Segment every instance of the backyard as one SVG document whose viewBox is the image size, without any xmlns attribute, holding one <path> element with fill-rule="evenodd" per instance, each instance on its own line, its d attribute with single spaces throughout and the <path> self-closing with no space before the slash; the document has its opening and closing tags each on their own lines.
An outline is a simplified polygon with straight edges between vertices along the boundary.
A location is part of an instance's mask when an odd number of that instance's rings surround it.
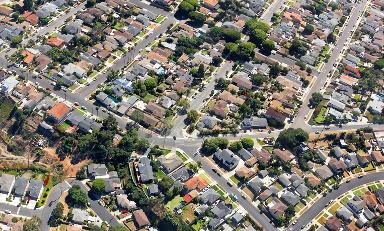
<svg viewBox="0 0 384 231">
<path fill-rule="evenodd" d="M 0 123 L 4 123 L 2 122 L 7 119 L 11 113 L 14 107 L 14 104 L 12 100 L 8 98 L 4 97 L 1 97 L 0 100 Z"/>
</svg>

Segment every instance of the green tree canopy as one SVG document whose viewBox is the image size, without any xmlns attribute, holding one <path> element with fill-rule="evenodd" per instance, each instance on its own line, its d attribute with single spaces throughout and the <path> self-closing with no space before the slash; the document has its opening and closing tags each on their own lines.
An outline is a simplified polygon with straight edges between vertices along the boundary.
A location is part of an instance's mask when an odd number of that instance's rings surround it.
<svg viewBox="0 0 384 231">
<path fill-rule="evenodd" d="M 289 128 L 285 130 L 281 131 L 276 141 L 281 147 L 286 148 L 292 149 L 298 146 L 303 142 L 306 142 L 308 139 L 308 133 L 307 133 L 302 129 L 301 128 L 297 129 L 291 128 Z"/>
<path fill-rule="evenodd" d="M 254 143 L 253 139 L 249 137 L 244 137 L 246 138 L 241 139 L 242 146 L 246 149 L 252 149 L 254 145 Z"/>
<path fill-rule="evenodd" d="M 85 208 L 88 202 L 88 198 L 87 193 L 80 188 L 80 186 L 76 185 L 69 189 L 66 199 L 69 205 L 73 207 L 75 206 Z"/>
<path fill-rule="evenodd" d="M 101 195 L 101 194 L 105 193 L 105 183 L 103 179 L 95 179 L 92 183 L 91 190 L 97 194 Z"/>
<path fill-rule="evenodd" d="M 197 122 L 197 121 L 199 117 L 199 113 L 195 110 L 190 110 L 187 114 L 187 120 L 189 123 L 193 123 Z"/>
<path fill-rule="evenodd" d="M 314 92 L 309 100 L 310 104 L 314 106 L 315 107 L 316 107 L 320 104 L 323 99 L 323 97 L 321 93 L 317 92 L 315 92 L 315 94 Z"/>
<path fill-rule="evenodd" d="M 204 140 L 201 151 L 205 154 L 213 154 L 218 148 L 223 149 L 227 148 L 229 143 L 228 139 L 216 137 L 215 138 L 211 138 Z"/>
<path fill-rule="evenodd" d="M 229 148 L 231 151 L 236 152 L 243 148 L 242 142 L 240 141 L 235 141 L 231 143 L 230 142 Z"/>
<path fill-rule="evenodd" d="M 48 221 L 48 223 L 51 227 L 55 227 L 59 225 L 63 216 L 63 211 L 64 207 L 62 203 L 60 201 L 52 211 L 51 215 Z"/>
</svg>

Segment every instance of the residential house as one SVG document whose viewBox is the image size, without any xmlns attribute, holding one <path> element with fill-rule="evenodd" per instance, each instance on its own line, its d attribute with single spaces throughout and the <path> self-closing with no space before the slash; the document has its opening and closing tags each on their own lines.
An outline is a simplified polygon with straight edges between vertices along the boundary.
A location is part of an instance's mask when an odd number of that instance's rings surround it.
<svg viewBox="0 0 384 231">
<path fill-rule="evenodd" d="M 31 179 L 27 190 L 27 195 L 30 199 L 35 200 L 37 201 L 41 195 L 42 193 L 44 184 L 43 181 L 35 179 Z"/>
<path fill-rule="evenodd" d="M 220 164 L 226 169 L 230 171 L 231 170 L 233 170 L 238 165 L 239 161 L 238 157 L 230 150 L 229 149 L 225 149 L 223 150 L 219 150 L 214 153 L 213 158 L 216 161 Z"/>
<path fill-rule="evenodd" d="M 196 189 L 196 190 L 201 191 L 207 186 L 207 182 L 201 177 L 199 176 L 195 176 L 185 182 L 183 187 L 183 191 L 185 192 L 189 192 Z"/>
<path fill-rule="evenodd" d="M 333 216 L 329 218 L 328 219 L 325 225 L 328 230 L 331 231 L 339 231 L 341 229 L 342 225 L 341 221 L 338 218 L 334 216 Z"/>
<path fill-rule="evenodd" d="M 285 211 L 287 208 L 287 206 L 277 198 L 273 198 L 272 206 L 269 207 L 269 212 L 273 218 L 278 219 L 284 216 Z"/>
<path fill-rule="evenodd" d="M 274 156 L 275 155 L 281 160 L 286 163 L 289 163 L 294 157 L 294 156 L 290 151 L 286 150 L 278 149 L 274 149 L 273 152 Z"/>
<path fill-rule="evenodd" d="M 174 153 L 166 155 L 165 155 L 158 157 L 158 161 L 159 161 L 164 171 L 168 174 L 172 172 L 178 168 L 183 165 L 183 160 L 178 156 Z"/>
<path fill-rule="evenodd" d="M 328 164 L 332 171 L 337 175 L 343 173 L 346 169 L 347 167 L 343 160 L 338 160 L 335 158 L 331 158 L 331 159 Z"/>
<path fill-rule="evenodd" d="M 348 209 L 344 206 L 342 205 L 338 210 L 337 209 L 336 216 L 346 223 L 348 223 L 352 220 L 353 216 L 353 213 Z"/>
<path fill-rule="evenodd" d="M 282 200 L 288 204 L 294 206 L 300 201 L 300 198 L 296 195 L 289 191 L 288 191 L 284 193 L 281 197 Z"/>
<path fill-rule="evenodd" d="M 4 194 L 8 196 L 10 194 L 15 182 L 15 176 L 8 174 L 3 173 L 0 177 L 0 193 Z"/>
<path fill-rule="evenodd" d="M 243 129 L 263 129 L 267 127 L 268 125 L 268 123 L 266 118 L 262 118 L 253 116 L 249 118 L 245 118 L 241 123 L 242 130 Z"/>
<path fill-rule="evenodd" d="M 165 118 L 166 109 L 165 109 L 157 104 L 152 102 L 148 103 L 146 107 L 146 111 L 150 112 L 153 115 L 161 119 Z"/>
<path fill-rule="evenodd" d="M 12 192 L 13 190 L 13 195 L 17 197 L 22 197 L 24 196 L 29 182 L 28 179 L 21 177 L 16 177 L 15 180 L 14 186 Z"/>
<path fill-rule="evenodd" d="M 140 181 L 144 183 L 151 182 L 155 179 L 152 168 L 150 159 L 147 157 L 145 156 L 140 158 L 138 164 L 137 164 L 139 175 Z"/>
<path fill-rule="evenodd" d="M 98 164 L 92 163 L 87 166 L 87 170 L 88 176 L 89 176 L 93 179 L 105 178 L 109 178 L 108 172 L 107 168 L 105 164 Z"/>
<path fill-rule="evenodd" d="M 220 197 L 220 193 L 219 195 L 214 189 L 210 188 L 199 197 L 199 199 L 200 203 L 205 204 L 210 206 L 211 205 L 217 201 Z"/>
<path fill-rule="evenodd" d="M 62 102 L 55 104 L 51 109 L 47 111 L 48 118 L 50 119 L 57 124 L 63 121 L 67 115 L 68 115 L 71 110 L 71 108 L 64 103 Z"/>
<path fill-rule="evenodd" d="M 326 180 L 333 176 L 333 173 L 329 167 L 325 165 L 324 165 L 320 167 L 316 170 L 316 173 L 322 180 Z"/>
<path fill-rule="evenodd" d="M 266 165 L 268 164 L 271 158 L 271 154 L 265 149 L 261 149 L 260 151 L 256 149 L 253 149 L 251 152 L 257 159 L 259 161 Z"/>
</svg>

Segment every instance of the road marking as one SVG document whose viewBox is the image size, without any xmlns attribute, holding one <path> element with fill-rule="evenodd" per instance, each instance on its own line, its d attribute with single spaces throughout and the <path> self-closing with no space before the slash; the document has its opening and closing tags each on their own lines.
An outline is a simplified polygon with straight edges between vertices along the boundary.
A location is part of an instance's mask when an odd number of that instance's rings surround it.
<svg viewBox="0 0 384 231">
<path fill-rule="evenodd" d="M 65 180 L 64 182 L 71 188 L 72 186 Z"/>
</svg>

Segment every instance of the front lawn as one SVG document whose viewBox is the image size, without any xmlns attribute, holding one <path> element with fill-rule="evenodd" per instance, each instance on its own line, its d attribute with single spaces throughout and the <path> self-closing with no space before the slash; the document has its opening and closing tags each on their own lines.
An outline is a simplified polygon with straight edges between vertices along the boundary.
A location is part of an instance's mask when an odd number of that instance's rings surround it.
<svg viewBox="0 0 384 231">
<path fill-rule="evenodd" d="M 373 171 L 375 168 L 372 163 L 368 163 L 370 164 L 368 166 L 363 169 L 366 171 Z"/>
<path fill-rule="evenodd" d="M 61 122 L 57 127 L 57 130 L 62 133 L 66 133 L 64 132 L 69 129 L 71 126 L 65 122 Z"/>
<path fill-rule="evenodd" d="M 192 225 L 192 228 L 196 231 L 200 231 L 207 223 L 207 222 L 201 219 L 199 219 L 196 223 Z"/>
<path fill-rule="evenodd" d="M 314 121 L 318 124 L 322 124 L 325 120 L 325 114 L 327 110 L 327 108 L 323 107 L 322 107 L 318 115 L 315 117 Z"/>
<path fill-rule="evenodd" d="M 151 94 L 146 94 L 146 95 L 143 100 L 144 100 L 145 103 L 148 103 L 152 101 L 156 100 L 156 96 L 155 96 Z"/>
<path fill-rule="evenodd" d="M 188 157 L 184 156 L 186 155 L 178 151 L 176 151 L 176 155 L 180 157 L 183 161 L 184 162 L 188 160 Z"/>
<path fill-rule="evenodd" d="M 235 175 L 231 176 L 230 178 L 236 186 L 238 186 L 240 182 L 236 177 Z"/>
<path fill-rule="evenodd" d="M 164 21 L 165 17 L 164 15 L 159 15 L 155 20 L 156 23 L 160 23 Z"/>
<path fill-rule="evenodd" d="M 180 204 L 183 200 L 183 198 L 179 195 L 178 195 L 166 204 L 166 207 L 168 211 L 172 212 L 176 206 Z"/>
<path fill-rule="evenodd" d="M 224 196 L 225 192 L 217 185 L 214 185 L 210 187 L 213 189 L 222 196 Z"/>
<path fill-rule="evenodd" d="M 336 204 L 334 204 L 331 208 L 330 206 L 329 212 L 333 215 L 335 215 L 340 206 L 337 202 Z"/>
<path fill-rule="evenodd" d="M 53 186 L 53 177 L 49 175 L 48 174 L 45 178 L 44 182 L 45 186 L 44 186 L 42 194 L 37 204 L 37 207 L 43 207 L 45 204 L 48 197 L 49 193 L 51 190 Z"/>
<path fill-rule="evenodd" d="M 158 180 L 159 180 L 163 179 L 166 175 L 163 171 L 159 169 L 156 173 L 155 171 L 155 175 L 157 179 Z"/>
<path fill-rule="evenodd" d="M 8 118 L 12 111 L 14 107 L 14 104 L 12 100 L 8 98 L 4 97 L 1 97 L 0 100 L 0 123 L 1 123 Z"/>
<path fill-rule="evenodd" d="M 295 207 L 294 209 L 297 214 L 299 211 L 301 211 L 301 208 L 302 210 L 305 206 L 303 203 L 299 202 Z"/>
</svg>

